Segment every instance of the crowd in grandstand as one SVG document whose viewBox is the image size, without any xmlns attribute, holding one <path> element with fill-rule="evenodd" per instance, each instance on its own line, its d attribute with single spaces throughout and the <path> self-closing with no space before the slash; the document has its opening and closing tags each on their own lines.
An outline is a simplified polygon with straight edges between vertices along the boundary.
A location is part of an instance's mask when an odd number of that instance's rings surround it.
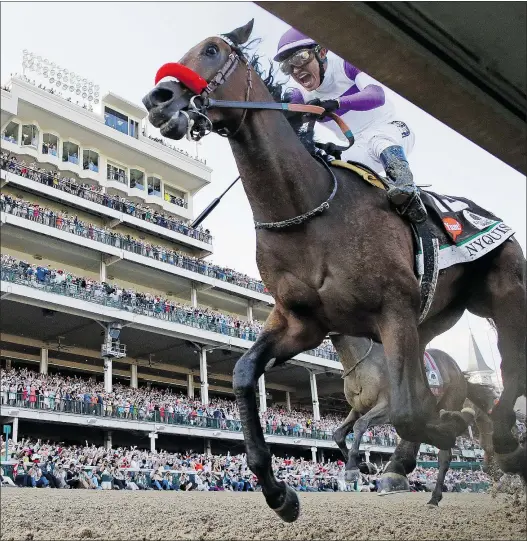
<svg viewBox="0 0 527 541">
<path fill-rule="evenodd" d="M 209 307 L 196 307 L 168 299 L 160 295 L 137 291 L 132 288 L 122 288 L 116 284 L 112 284 L 74 275 L 64 269 L 51 268 L 47 265 L 37 265 L 15 259 L 4 252 L 0 259 L 0 268 L 3 280 L 23 282 L 34 287 L 51 286 L 54 293 L 77 297 L 93 302 L 109 304 L 122 309 L 145 315 L 241 338 L 246 340 L 255 341 L 263 326 L 262 322 L 256 320 L 248 321 L 234 315 L 222 313 Z M 337 359 L 336 352 L 328 339 L 312 352 L 316 356 L 331 359 Z"/>
<path fill-rule="evenodd" d="M 92 489 L 138 490 L 259 491 L 258 480 L 247 467 L 246 455 L 221 455 L 199 454 L 190 450 L 185 453 L 154 452 L 125 447 L 113 448 L 98 447 L 87 442 L 84 446 L 68 446 L 63 444 L 24 439 L 16 444 L 10 443 L 8 451 L 10 462 L 14 463 L 13 480 L 2 470 L 2 483 L 24 487 Z M 287 482 L 296 490 L 301 492 L 340 491 L 355 491 L 368 492 L 377 490 L 379 473 L 370 475 L 361 475 L 357 482 L 347 483 L 344 479 L 345 463 L 341 460 L 316 463 L 302 458 L 272 456 L 272 464 L 276 477 Z M 474 483 L 478 485 L 477 491 L 491 480 L 481 471 L 468 471 L 450 470 L 446 476 L 445 483 L 449 491 L 469 491 Z M 419 490 L 429 490 L 435 482 L 438 470 L 434 468 L 426 469 L 418 467 L 409 477 L 412 486 Z M 2 438 L 2 454 L 5 455 L 5 443 Z"/>
<path fill-rule="evenodd" d="M 1 159 L 1 168 L 7 171 L 62 191 L 102 205 L 112 209 L 160 226 L 208 243 L 212 243 L 212 237 L 209 230 L 202 227 L 192 228 L 183 221 L 165 213 L 159 212 L 144 204 L 135 202 L 119 196 L 102 193 L 100 186 L 83 182 L 78 182 L 75 178 L 62 176 L 60 171 L 49 171 L 35 163 L 28 164 L 23 160 L 2 150 Z M 182 198 L 177 198 L 171 201 L 180 206 L 186 207 L 187 203 Z"/>
<path fill-rule="evenodd" d="M 11 73 L 11 78 L 17 78 L 25 82 L 37 87 L 61 98 L 93 113 L 93 107 L 91 103 L 85 104 L 81 104 L 77 99 L 74 103 L 71 97 L 66 98 L 62 92 L 56 88 L 51 87 L 49 88 L 42 84 L 37 85 L 36 80 L 28 78 L 27 76 L 16 73 Z M 179 148 L 171 144 L 167 144 L 163 139 L 149 136 L 149 138 L 156 142 L 168 147 L 177 152 L 192 158 L 193 159 L 202 163 L 206 164 L 206 160 L 198 157 L 199 156 L 194 156 L 187 151 Z M 2 89 L 11 93 L 11 88 L 6 85 L 2 85 Z M 145 132 L 143 130 L 143 136 L 145 136 Z"/>
<path fill-rule="evenodd" d="M 59 374 L 46 375 L 25 369 L 2 370 L 1 377 L 1 402 L 5 405 L 113 417 L 125 419 L 134 419 L 164 423 L 206 427 L 237 431 L 241 430 L 239 410 L 234 399 L 212 397 L 208 405 L 203 405 L 199 399 L 192 399 L 182 393 L 164 389 L 141 387 L 136 389 L 115 383 L 111 393 L 105 392 L 103 383 L 91 378 L 70 377 Z M 286 436 L 330 439 L 334 431 L 345 419 L 341 416 L 326 414 L 317 421 L 313 419 L 312 411 L 297 409 L 288 410 L 283 406 L 267 407 L 267 412 L 260 412 L 261 423 L 267 433 Z M 392 426 L 378 426 L 368 430 L 362 439 L 366 443 L 376 443 L 387 446 L 395 444 L 395 433 Z"/>
<path fill-rule="evenodd" d="M 103 227 L 83 221 L 76 215 L 61 211 L 57 211 L 2 192 L 0 199 L 0 209 L 4 212 L 30 220 L 121 249 L 195 272 L 249 289 L 263 293 L 268 292 L 262 282 L 227 267 L 221 266 L 167 247 L 143 241 L 126 234 L 116 231 L 108 227 Z"/>
</svg>

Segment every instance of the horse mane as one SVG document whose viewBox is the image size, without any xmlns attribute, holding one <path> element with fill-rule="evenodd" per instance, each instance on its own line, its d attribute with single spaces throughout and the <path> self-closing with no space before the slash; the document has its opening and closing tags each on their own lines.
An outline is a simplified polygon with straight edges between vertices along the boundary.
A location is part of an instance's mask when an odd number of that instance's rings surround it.
<svg viewBox="0 0 527 541">
<path fill-rule="evenodd" d="M 288 103 L 291 99 L 291 89 L 284 90 L 287 81 L 279 81 L 277 77 L 277 71 L 271 60 L 268 60 L 269 66 L 267 70 L 262 66 L 261 57 L 256 51 L 249 56 L 249 52 L 253 47 L 261 42 L 261 38 L 255 38 L 246 44 L 235 48 L 237 54 L 242 55 L 247 58 L 248 62 L 255 72 L 261 79 L 275 102 L 281 102 Z M 295 113 L 284 111 L 284 115 L 304 146 L 310 154 L 314 155 L 316 151 L 314 136 L 314 128 L 316 120 L 315 116 L 310 116 L 300 113 Z"/>
</svg>

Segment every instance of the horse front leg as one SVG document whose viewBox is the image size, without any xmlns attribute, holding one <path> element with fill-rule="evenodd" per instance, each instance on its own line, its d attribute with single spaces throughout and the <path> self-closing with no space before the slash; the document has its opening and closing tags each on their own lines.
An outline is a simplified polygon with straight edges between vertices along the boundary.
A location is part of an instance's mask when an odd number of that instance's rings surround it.
<svg viewBox="0 0 527 541">
<path fill-rule="evenodd" d="M 415 469 L 417 462 L 416 461 L 420 446 L 420 442 L 412 442 L 401 439 L 385 467 L 382 475 L 379 480 L 379 492 L 385 493 L 406 491 L 410 490 L 407 475 Z"/>
<path fill-rule="evenodd" d="M 359 465 L 360 461 L 360 456 L 359 451 L 362 438 L 369 426 L 375 426 L 389 423 L 389 408 L 388 401 L 382 401 L 376 405 L 359 419 L 355 424 L 354 429 L 354 437 L 346 466 L 345 478 L 347 482 L 352 482 L 360 477 Z"/>
<path fill-rule="evenodd" d="M 435 398 L 429 388 L 424 373 L 423 361 L 424 349 L 420 348 L 417 327 L 417 318 L 412 311 L 400 307 L 383 318 L 380 325 L 381 337 L 386 356 L 389 377 L 391 400 L 391 421 L 401 438 L 413 442 L 424 442 L 442 449 L 448 449 L 454 446 L 456 436 L 464 432 L 473 418 L 472 412 L 458 412 L 451 414 L 444 412 L 444 419 L 440 419 Z"/>
<path fill-rule="evenodd" d="M 452 453 L 451 449 L 447 450 L 439 450 L 438 457 L 439 469 L 436 484 L 430 500 L 427 505 L 433 507 L 437 507 L 442 498 L 444 480 L 449 469 L 452 457 Z"/>
<path fill-rule="evenodd" d="M 306 326 L 294 318 L 292 322 L 277 312 L 277 307 L 275 306 L 255 344 L 236 363 L 233 374 L 233 387 L 240 415 L 247 457 L 247 463 L 252 472 L 257 476 L 268 505 L 286 522 L 293 522 L 298 518 L 300 509 L 298 497 L 295 491 L 284 482 L 276 480 L 272 468 L 272 456 L 265 442 L 257 407 L 255 390 L 258 378 L 262 375 L 270 361 L 277 365 L 282 363 L 299 353 L 317 346 L 324 338 L 325 332 L 313 326 Z"/>
</svg>

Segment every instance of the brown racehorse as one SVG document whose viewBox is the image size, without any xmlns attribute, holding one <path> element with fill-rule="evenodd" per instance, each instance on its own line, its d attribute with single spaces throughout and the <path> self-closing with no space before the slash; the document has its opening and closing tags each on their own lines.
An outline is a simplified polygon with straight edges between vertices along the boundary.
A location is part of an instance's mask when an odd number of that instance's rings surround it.
<svg viewBox="0 0 527 541">
<path fill-rule="evenodd" d="M 511 432 L 515 422 L 514 405 L 518 396 L 525 394 L 526 358 L 525 259 L 517 241 L 508 241 L 475 262 L 454 266 L 440 273 L 435 297 L 426 319 L 418 326 L 420 303 L 419 283 L 414 271 L 414 243 L 409 225 L 390 206 L 384 192 L 370 186 L 352 172 L 334 169 L 313 158 L 303 146 L 283 115 L 271 110 L 256 110 L 240 107 L 206 109 L 207 98 L 253 102 L 273 102 L 265 85 L 248 63 L 241 46 L 249 40 L 253 21 L 221 37 L 209 37 L 194 47 L 176 64 L 179 80 L 163 80 L 142 100 L 149 112 L 149 120 L 167 138 L 180 139 L 204 118 L 214 130 L 228 137 L 257 226 L 257 263 L 263 280 L 276 302 L 255 344 L 238 360 L 233 373 L 233 385 L 241 416 L 248 465 L 258 477 L 268 505 L 285 521 L 295 521 L 300 511 L 296 491 L 275 479 L 257 410 L 255 389 L 258 378 L 268 369 L 320 344 L 329 332 L 371 338 L 383 344 L 387 360 L 391 396 L 390 419 L 400 436 L 409 442 L 426 442 L 444 450 L 451 447 L 473 417 L 467 413 L 444 412 L 441 416 L 425 378 L 422 358 L 428 342 L 454 325 L 466 309 L 479 316 L 493 319 L 497 327 L 504 390 L 492 413 L 494 448 L 503 471 L 526 475 L 526 453 Z M 413 451 L 401 449 L 393 456 L 387 474 L 405 476 L 405 455 Z M 447 241 L 442 228 L 430 220 L 430 227 L 443 243 Z M 193 97 L 201 92 L 197 110 Z"/>
<path fill-rule="evenodd" d="M 382 345 L 369 339 L 340 335 L 331 338 L 344 368 L 344 394 L 352 409 L 343 423 L 333 434 L 333 438 L 347 461 L 346 466 L 346 481 L 354 481 L 359 475 L 359 449 L 362 437 L 368 427 L 390 423 L 390 394 L 388 369 Z M 434 360 L 442 380 L 442 391 L 438 397 L 438 408 L 454 411 L 462 409 L 467 397 L 477 410 L 476 421 L 480 437 L 480 442 L 485 451 L 485 463 L 491 467 L 494 459 L 491 440 L 492 424 L 487 413 L 493 406 L 497 393 L 489 386 L 470 383 L 451 356 L 441 350 L 427 349 Z M 442 498 L 442 486 L 452 458 L 451 449 L 439 450 L 438 457 L 439 470 L 435 488 L 428 505 L 437 506 Z M 406 458 L 406 475 L 415 468 L 420 443 L 403 442 L 399 446 L 413 449 L 415 454 Z M 395 488 L 389 475 L 381 477 L 379 488 L 391 490 Z M 396 482 L 398 490 L 409 490 L 409 484 L 406 479 L 399 477 Z M 346 444 L 346 436 L 353 431 L 354 436 L 350 450 Z"/>
</svg>

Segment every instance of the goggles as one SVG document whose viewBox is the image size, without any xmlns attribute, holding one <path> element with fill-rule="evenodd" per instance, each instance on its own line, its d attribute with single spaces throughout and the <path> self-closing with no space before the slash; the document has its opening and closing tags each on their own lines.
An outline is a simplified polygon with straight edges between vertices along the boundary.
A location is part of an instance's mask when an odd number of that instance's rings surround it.
<svg viewBox="0 0 527 541">
<path fill-rule="evenodd" d="M 293 72 L 293 68 L 299 68 L 305 65 L 311 61 L 315 56 L 316 52 L 318 52 L 319 48 L 318 46 L 314 48 L 302 49 L 296 52 L 288 58 L 280 63 L 280 69 L 285 75 L 289 75 Z"/>
</svg>

